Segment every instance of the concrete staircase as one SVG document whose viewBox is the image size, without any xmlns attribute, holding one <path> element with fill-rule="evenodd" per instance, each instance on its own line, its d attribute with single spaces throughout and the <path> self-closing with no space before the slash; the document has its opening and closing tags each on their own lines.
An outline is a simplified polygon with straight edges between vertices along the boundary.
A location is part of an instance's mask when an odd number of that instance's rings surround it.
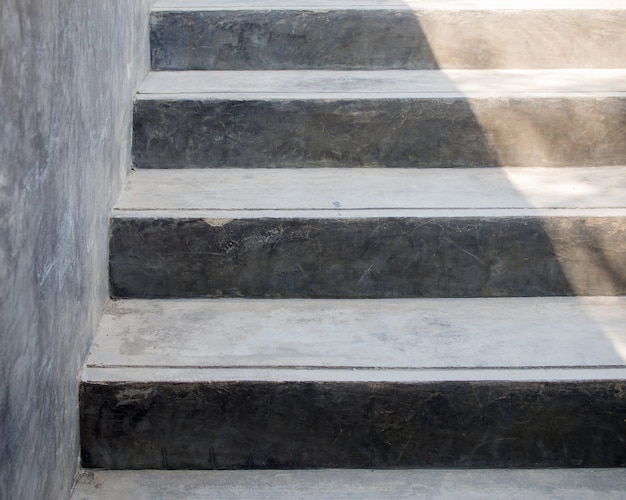
<svg viewBox="0 0 626 500">
<path fill-rule="evenodd" d="M 505 8 L 491 1 L 345 0 L 164 0 L 152 12 L 152 72 L 137 93 L 134 118 L 134 169 L 111 217 L 110 270 L 112 302 L 106 313 L 83 374 L 80 412 L 83 467 L 113 469 L 481 468 L 610 467 L 626 466 L 626 7 L 615 1 L 515 2 Z"/>
</svg>

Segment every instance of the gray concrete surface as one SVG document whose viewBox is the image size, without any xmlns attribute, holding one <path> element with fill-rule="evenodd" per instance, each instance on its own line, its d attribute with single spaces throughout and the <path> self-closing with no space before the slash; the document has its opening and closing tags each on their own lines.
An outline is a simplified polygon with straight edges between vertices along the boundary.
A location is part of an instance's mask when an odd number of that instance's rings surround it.
<svg viewBox="0 0 626 500">
<path fill-rule="evenodd" d="M 311 217 L 317 211 L 339 217 L 351 216 L 355 214 L 410 213 L 464 210 L 463 214 L 494 213 L 509 211 L 517 214 L 546 213 L 553 209 L 587 214 L 596 213 L 607 215 L 626 209 L 626 166 L 604 167 L 542 168 L 444 169 L 329 169 L 266 169 L 262 168 L 240 169 L 136 169 L 128 178 L 114 208 L 115 216 L 123 217 L 132 213 L 170 211 L 186 213 L 199 212 L 217 218 L 224 212 L 255 217 L 257 212 L 263 216 L 302 212 Z"/>
<path fill-rule="evenodd" d="M 438 169 L 421 178 L 406 169 L 389 174 L 374 168 L 368 181 L 357 176 L 366 172 L 245 171 L 135 175 L 111 223 L 111 272 L 114 295 L 170 298 L 166 301 L 122 301 L 112 304 L 84 372 L 80 395 L 83 466 L 129 468 L 486 467 L 584 467 L 625 465 L 623 300 L 619 297 L 489 300 L 289 301 L 284 297 L 361 297 L 625 294 L 623 182 L 624 71 L 513 71 L 377 72 L 187 72 L 151 74 L 135 106 L 135 163 L 145 167 L 382 167 L 527 166 L 526 174 L 507 168 L 481 171 L 451 181 Z M 239 3 L 230 2 L 217 25 L 202 13 L 208 2 L 178 3 L 174 29 L 187 29 L 186 38 L 207 37 L 195 46 L 172 46 L 181 68 L 204 64 L 206 45 L 229 47 L 227 56 L 215 55 L 217 64 L 269 67 L 291 47 L 294 53 L 276 64 L 357 64 L 370 69 L 378 64 L 456 66 L 453 53 L 469 43 L 483 46 L 463 62 L 468 67 L 517 67 L 520 52 L 538 68 L 557 58 L 562 66 L 615 65 L 624 40 L 621 11 L 614 2 L 600 13 L 581 1 L 584 12 L 544 10 L 564 3 L 544 2 L 541 16 L 520 11 L 521 3 L 490 13 L 493 27 L 477 26 L 471 8 L 488 2 L 444 2 L 418 20 L 410 9 L 429 7 L 427 2 L 407 2 L 394 13 L 404 22 L 394 36 L 412 31 L 389 58 L 361 46 L 367 41 L 354 27 L 380 15 L 380 4 L 365 0 L 364 10 L 338 30 L 320 3 L 304 2 L 306 13 L 278 15 L 285 26 L 242 31 L 238 25 L 255 26 L 269 4 L 255 1 L 235 22 L 227 21 Z M 321 40 L 348 43 L 346 52 L 324 48 L 311 58 L 306 36 L 287 43 L 304 22 Z M 590 39 L 611 47 L 570 51 L 572 37 L 584 24 Z M 175 301 L 172 296 L 247 296 L 245 300 Z M 153 26 L 167 27 L 165 4 L 154 10 Z M 564 166 L 561 177 L 536 166 Z M 402 50 L 413 44 L 421 46 L 416 58 Z M 527 43 L 530 38 L 546 47 L 541 53 Z M 502 42 L 501 33 L 529 49 Z M 427 42 L 453 38 L 459 46 Z M 461 15 L 467 22 L 464 31 L 455 26 Z M 467 188 L 480 200 L 472 207 Z M 179 43 L 163 30 L 165 43 Z M 261 295 L 283 300 L 250 300 Z"/>
<path fill-rule="evenodd" d="M 401 214 L 355 218 L 315 217 L 238 218 L 231 220 L 215 220 L 202 217 L 182 218 L 176 212 L 162 218 L 148 212 L 139 217 L 115 217 L 111 227 L 110 260 L 111 294 L 115 297 L 155 298 L 162 297 L 352 298 L 463 297 L 555 296 L 562 295 L 620 295 L 626 293 L 626 256 L 625 220 L 622 216 L 564 215 L 557 212 L 547 216 L 526 215 L 518 216 L 408 216 Z"/>
<path fill-rule="evenodd" d="M 573 95 L 622 96 L 626 93 L 625 81 L 626 69 L 566 69 L 544 70 L 513 69 L 506 70 L 389 71 L 265 71 L 261 72 L 243 71 L 167 71 L 150 73 L 138 89 L 138 99 L 149 99 L 152 95 L 186 99 L 188 94 L 208 94 L 236 98 L 283 98 L 295 95 L 299 98 L 366 98 L 371 95 L 383 98 L 404 97 L 429 97 L 434 99 L 443 97 L 502 96 L 513 96 L 522 95 L 552 97 Z"/>
<path fill-rule="evenodd" d="M 283 381 L 237 379 L 184 382 L 167 380 L 94 383 L 85 380 L 81 386 L 81 459 L 84 467 L 112 469 L 265 469 L 438 467 L 455 468 L 626 467 L 624 413 L 626 385 L 624 377 L 602 381 L 589 374 L 587 378 L 565 381 L 497 380 L 367 381 Z"/>
<path fill-rule="evenodd" d="M 294 300 L 127 300 L 111 303 L 88 359 L 81 388 L 82 458 L 85 466 L 112 468 L 193 468 L 420 467 L 459 467 L 624 466 L 624 382 L 626 374 L 625 298 L 602 298 L 326 301 Z"/>
<path fill-rule="evenodd" d="M 0 375 L 0 499 L 66 499 L 71 487 L 78 458 L 78 374 L 101 314 L 107 291 L 107 217 L 130 164 L 131 111 L 132 93 L 149 68 L 148 25 L 149 0 L 92 2 L 67 0 L 5 0 L 0 5 Z"/>
<path fill-rule="evenodd" d="M 378 9 L 382 7 L 411 10 L 424 9 L 459 11 L 466 10 L 496 9 L 501 10 L 516 10 L 537 9 L 541 10 L 572 9 L 590 10 L 603 9 L 611 10 L 616 9 L 623 9 L 623 3 L 618 0 L 513 0 L 504 5 L 497 0 L 299 0 L 295 1 L 291 0 L 156 0 L 153 11 L 166 10 L 178 10 L 237 9 L 265 10 L 274 8 L 321 9 L 331 9 L 341 7 L 371 8 Z"/>
<path fill-rule="evenodd" d="M 513 500 L 541 499 L 566 500 L 622 500 L 626 489 L 626 474 L 621 469 L 582 469 L 578 470 L 432 470 L 360 471 L 350 470 L 201 472 L 197 471 L 87 471 L 83 473 L 71 500 L 108 500 L 112 498 L 122 500 L 279 499 L 288 500 L 302 498 L 327 499 L 385 499 L 406 498 L 452 500 L 484 499 Z"/>
<path fill-rule="evenodd" d="M 591 11 L 592 2 L 530 2 L 496 5 L 492 2 L 404 2 L 400 1 L 374 2 L 339 1 L 333 2 L 204 2 L 164 2 L 153 12 L 151 33 L 153 67 L 158 70 L 211 69 L 349 69 L 395 69 L 486 68 L 624 67 L 626 48 L 626 9 L 617 2 L 605 2 Z"/>
<path fill-rule="evenodd" d="M 375 169 L 368 170 L 334 169 L 259 169 L 218 171 L 197 169 L 166 172 L 138 171 L 131 176 L 114 212 L 111 237 L 111 279 L 113 294 L 118 297 L 215 296 L 362 298 L 565 295 L 615 295 L 624 291 L 624 167 L 580 168 L 474 169 L 465 172 L 452 169 L 419 170 Z"/>
<path fill-rule="evenodd" d="M 533 298 L 508 299 L 454 299 L 332 301 L 328 300 L 255 300 L 235 299 L 213 300 L 133 300 L 113 301 L 106 312 L 86 363 L 87 368 L 126 368 L 130 378 L 133 368 L 153 367 L 188 368 L 322 368 L 351 370 L 365 368 L 421 370 L 432 369 L 558 368 L 589 369 L 598 367 L 626 369 L 626 297 Z M 524 311 L 524 322 L 519 321 L 520 311 Z"/>
<path fill-rule="evenodd" d="M 133 160 L 137 166 L 157 168 L 244 167 L 261 164 L 265 167 L 431 167 L 538 166 L 594 166 L 623 164 L 626 160 L 626 140 L 621 132 L 626 125 L 624 74 L 623 70 L 451 71 L 423 71 L 353 72 L 348 71 L 184 72 L 152 73 L 135 104 Z"/>
</svg>

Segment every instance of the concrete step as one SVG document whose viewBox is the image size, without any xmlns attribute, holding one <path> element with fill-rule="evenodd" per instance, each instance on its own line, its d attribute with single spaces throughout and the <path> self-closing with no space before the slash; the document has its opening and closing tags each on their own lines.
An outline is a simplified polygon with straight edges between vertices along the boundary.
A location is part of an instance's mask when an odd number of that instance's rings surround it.
<svg viewBox="0 0 626 500">
<path fill-rule="evenodd" d="M 138 91 L 134 114 L 134 161 L 136 166 L 158 168 L 247 167 L 258 164 L 267 167 L 358 166 L 403 167 L 559 166 L 626 164 L 626 70 L 616 70 L 459 70 L 435 71 L 228 71 L 152 72 Z"/>
<path fill-rule="evenodd" d="M 112 295 L 118 297 L 274 297 L 369 298 L 588 295 L 626 294 L 626 166 L 583 168 L 393 169 L 226 169 L 136 170 L 131 176 L 113 212 L 111 224 L 110 265 Z"/>
<path fill-rule="evenodd" d="M 626 67 L 626 6 L 620 1 L 571 1 L 557 0 L 513 2 L 446 0 L 383 0 L 283 1 L 166 0 L 156 3 L 151 18 L 152 65 L 155 70 L 357 69 L 431 69 L 446 68 L 469 69 L 505 68 L 611 68 Z"/>
<path fill-rule="evenodd" d="M 70 500 L 193 500 L 213 498 L 227 499 L 351 499 L 372 500 L 406 498 L 430 498 L 442 500 L 506 499 L 525 500 L 529 498 L 573 500 L 622 500 L 626 485 L 626 478 L 622 469 L 532 470 L 391 470 L 379 471 L 345 470 L 269 471 L 83 471 Z"/>
<path fill-rule="evenodd" d="M 86 362 L 80 393 L 82 466 L 99 468 L 228 469 L 337 467 L 372 468 L 415 467 L 597 467 L 626 466 L 626 298 L 622 297 L 560 298 L 376 300 L 246 300 L 242 299 L 128 300 L 111 302 Z"/>
</svg>

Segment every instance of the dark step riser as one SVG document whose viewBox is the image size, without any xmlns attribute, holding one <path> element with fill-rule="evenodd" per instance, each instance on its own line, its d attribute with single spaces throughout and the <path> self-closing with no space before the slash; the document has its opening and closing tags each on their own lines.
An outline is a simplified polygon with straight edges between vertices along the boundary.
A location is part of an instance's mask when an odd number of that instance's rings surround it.
<svg viewBox="0 0 626 500">
<path fill-rule="evenodd" d="M 81 434 L 83 466 L 103 468 L 224 469 L 331 467 L 377 468 L 384 467 L 599 467 L 626 466 L 626 383 L 608 382 L 448 382 L 413 384 L 381 383 L 260 383 L 256 382 L 121 384 L 84 384 L 81 388 Z"/>
<path fill-rule="evenodd" d="M 459 98 L 430 99 L 290 100 L 205 100 L 199 101 L 138 100 L 135 106 L 134 125 L 134 164 L 139 167 L 165 168 L 278 167 L 426 167 L 537 166 L 580 166 L 625 164 L 626 158 L 626 100 L 617 97 L 595 98 L 489 98 L 468 100 Z"/>
<path fill-rule="evenodd" d="M 328 219 L 259 219 L 216 222 L 199 219 L 145 219 L 117 218 L 112 221 L 110 253 L 111 291 L 115 297 L 278 297 L 353 298 L 542 296 L 561 295 L 620 295 L 626 293 L 626 221 L 620 218 L 486 218 L 396 218 L 338 220 Z"/>
<path fill-rule="evenodd" d="M 542 68 L 600 68 L 623 67 L 626 62 L 626 11 L 496 11 L 414 12 L 398 10 L 348 10 L 314 11 L 279 10 L 273 11 L 158 12 L 152 14 L 151 32 L 152 64 L 155 70 L 328 69 Z"/>
</svg>

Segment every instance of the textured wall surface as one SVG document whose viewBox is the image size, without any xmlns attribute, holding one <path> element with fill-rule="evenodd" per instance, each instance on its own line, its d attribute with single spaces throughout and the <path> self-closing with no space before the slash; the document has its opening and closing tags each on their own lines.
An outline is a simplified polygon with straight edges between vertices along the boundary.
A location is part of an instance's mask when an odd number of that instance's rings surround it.
<svg viewBox="0 0 626 500">
<path fill-rule="evenodd" d="M 133 90 L 149 68 L 148 4 L 152 0 L 1 0 L 0 15 L 0 381 L 0 499 L 64 498 L 69 494 L 78 460 L 78 374 L 107 296 L 107 215 L 130 164 L 130 121 Z"/>
</svg>

